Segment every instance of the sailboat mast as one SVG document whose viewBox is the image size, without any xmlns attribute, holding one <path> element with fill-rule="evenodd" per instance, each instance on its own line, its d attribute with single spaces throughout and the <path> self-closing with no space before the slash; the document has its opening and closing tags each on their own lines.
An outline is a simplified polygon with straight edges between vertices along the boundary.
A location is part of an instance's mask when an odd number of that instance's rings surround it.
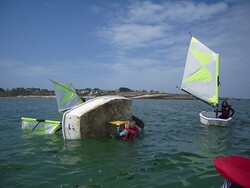
<svg viewBox="0 0 250 188">
<path fill-rule="evenodd" d="M 216 108 L 215 113 L 217 119 L 218 117 L 218 104 L 216 104 Z"/>
</svg>

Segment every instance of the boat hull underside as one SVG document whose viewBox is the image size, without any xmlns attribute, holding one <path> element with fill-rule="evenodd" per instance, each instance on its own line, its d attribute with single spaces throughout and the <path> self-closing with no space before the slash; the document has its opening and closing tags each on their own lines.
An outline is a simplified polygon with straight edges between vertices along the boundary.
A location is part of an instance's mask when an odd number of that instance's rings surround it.
<svg viewBox="0 0 250 188">
<path fill-rule="evenodd" d="M 200 118 L 200 122 L 205 125 L 221 126 L 228 126 L 229 122 L 233 119 L 231 117 L 227 119 L 216 118 L 216 116 L 214 112 L 211 112 L 203 111 L 199 114 Z"/>
<path fill-rule="evenodd" d="M 116 125 L 109 124 L 108 122 L 115 120 L 125 120 L 132 117 L 132 110 L 131 108 L 132 104 L 132 100 L 125 100 L 119 99 L 117 100 L 113 100 L 109 102 L 95 108 L 90 111 L 79 116 L 75 116 L 70 114 L 65 117 L 65 123 L 63 126 L 64 135 L 64 139 L 74 139 L 95 138 L 103 138 L 108 137 L 116 132 Z"/>
</svg>

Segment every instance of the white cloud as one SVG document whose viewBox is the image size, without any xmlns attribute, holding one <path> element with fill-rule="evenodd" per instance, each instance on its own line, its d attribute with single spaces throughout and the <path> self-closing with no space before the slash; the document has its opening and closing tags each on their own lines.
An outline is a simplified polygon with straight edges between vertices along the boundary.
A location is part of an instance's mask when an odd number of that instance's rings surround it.
<svg viewBox="0 0 250 188">
<path fill-rule="evenodd" d="M 102 32 L 103 36 L 109 39 L 109 41 L 118 46 L 131 49 L 131 48 L 135 48 L 146 47 L 149 45 L 153 44 L 164 37 L 167 29 L 169 29 L 165 26 L 161 25 L 152 25 L 138 24 L 134 24 L 130 23 L 132 24 L 116 24 L 112 25 L 112 27 L 108 29 L 106 29 Z"/>
<path fill-rule="evenodd" d="M 27 63 L 29 62 L 25 62 L 14 60 L 1 60 L 0 63 L 1 64 L 0 69 L 5 71 L 1 71 L 1 76 L 5 75 L 5 77 L 7 77 L 11 78 L 14 76 L 21 77 L 19 76 L 31 77 L 42 76 L 46 76 L 50 75 L 57 74 L 59 73 L 58 69 L 59 68 L 54 65 L 48 66 L 47 64 L 45 65 L 41 65 L 43 64 L 38 65 L 34 64 L 34 65 Z"/>
<path fill-rule="evenodd" d="M 174 2 L 176 3 L 166 2 L 164 6 L 167 10 L 166 17 L 167 20 L 176 21 L 182 23 L 192 23 L 196 21 L 204 21 L 209 19 L 223 12 L 227 9 L 227 4 L 221 2 L 213 4 L 199 3 L 195 3 L 191 1 L 183 1 L 179 2 Z"/>
<path fill-rule="evenodd" d="M 197 3 L 190 1 L 170 1 L 159 3 L 154 3 L 150 1 L 146 1 L 142 2 L 138 2 L 128 7 L 128 13 L 127 17 L 129 22 L 136 22 L 141 23 L 139 22 L 154 23 L 152 24 L 159 23 L 163 23 L 167 21 L 173 21 L 181 23 L 185 23 L 189 22 L 190 23 L 199 20 L 206 20 L 223 11 L 227 10 L 227 4 L 222 2 L 214 4 Z"/>
<path fill-rule="evenodd" d="M 227 10 L 228 6 L 222 2 L 214 4 L 197 3 L 197 4 L 191 1 L 165 2 L 161 3 L 155 3 L 148 1 L 140 1 L 125 7 L 126 12 L 124 13 L 113 15 L 114 17 L 110 19 L 110 22 L 108 26 L 103 28 L 100 32 L 102 37 L 114 45 L 128 49 L 138 48 L 148 46 L 148 45 L 153 46 L 160 43 L 162 45 L 170 40 L 176 40 L 172 37 L 180 33 L 181 28 L 186 28 L 190 26 L 190 24 L 194 24 L 197 22 L 202 22 L 210 19 L 217 15 L 222 13 Z M 168 37 L 168 40 L 165 38 Z"/>
<path fill-rule="evenodd" d="M 90 62 L 82 60 L 62 61 L 59 62 L 53 61 L 49 63 L 47 62 L 45 63 L 41 62 L 38 64 L 35 63 L 33 64 L 29 62 L 16 61 L 12 60 L 1 60 L 0 63 L 0 77 L 7 78 L 17 77 L 21 79 L 22 78 L 35 79 L 33 78 L 43 77 L 44 79 L 48 79 L 52 77 L 66 77 L 64 78 L 66 82 L 69 77 L 72 77 L 80 73 L 81 73 L 81 75 L 87 74 L 92 71 L 90 70 L 92 69 L 96 69 L 97 64 L 93 63 L 92 65 Z"/>
<path fill-rule="evenodd" d="M 128 73 L 134 76 L 139 75 L 144 79 L 136 79 L 137 85 L 145 85 L 150 84 L 156 86 L 162 87 L 162 80 L 173 80 L 175 83 L 181 79 L 190 37 L 188 33 L 189 31 L 215 52 L 219 52 L 221 56 L 221 80 L 226 81 L 232 77 L 232 72 L 236 66 L 245 67 L 249 67 L 247 52 L 250 47 L 249 39 L 250 35 L 249 12 L 250 4 L 245 2 L 237 4 L 238 3 L 228 4 L 226 2 L 210 3 L 198 3 L 191 1 L 168 1 L 156 3 L 151 1 L 137 1 L 125 6 L 121 12 L 116 11 L 113 17 L 109 17 L 109 21 L 107 26 L 102 28 L 100 36 L 107 42 L 113 45 L 115 52 L 113 57 L 116 61 L 113 65 L 108 67 L 114 69 L 122 78 L 127 77 Z M 239 73 L 235 73 L 234 82 L 241 79 L 241 75 L 248 75 L 244 70 Z M 227 93 L 234 92 L 229 88 L 224 88 Z M 154 78 L 147 79 L 149 74 L 154 74 Z M 242 93 L 245 97 L 248 93 Z M 135 84 L 132 80 L 130 83 Z M 226 94 L 222 92 L 226 97 Z"/>
</svg>

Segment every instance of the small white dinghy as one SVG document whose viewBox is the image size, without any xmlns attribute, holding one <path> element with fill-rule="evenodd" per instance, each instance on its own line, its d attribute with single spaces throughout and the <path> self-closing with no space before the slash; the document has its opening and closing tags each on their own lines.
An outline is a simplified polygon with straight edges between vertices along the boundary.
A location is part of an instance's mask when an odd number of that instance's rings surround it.
<svg viewBox="0 0 250 188">
<path fill-rule="evenodd" d="M 227 119 L 216 118 L 216 114 L 213 112 L 201 111 L 203 112 L 199 113 L 200 118 L 200 122 L 205 125 L 221 126 L 228 126 L 230 120 L 232 120 L 232 117 L 230 117 Z"/>
<path fill-rule="evenodd" d="M 211 50 L 203 44 L 196 38 L 192 37 L 190 43 L 184 72 L 182 82 L 180 89 L 189 94 L 194 96 L 209 105 L 215 108 L 215 111 L 209 112 L 202 111 L 199 115 L 200 115 L 200 122 L 205 125 L 226 126 L 232 119 L 231 117 L 227 119 L 223 119 L 219 118 L 218 108 L 219 98 L 219 84 L 220 84 L 219 80 L 220 66 L 219 55 Z"/>
<path fill-rule="evenodd" d="M 62 130 L 64 139 L 73 139 L 94 138 L 98 138 L 107 137 L 116 131 L 116 127 L 114 126 L 107 125 L 109 121 L 116 120 L 124 120 L 128 119 L 132 117 L 132 100 L 121 96 L 101 96 L 103 97 L 98 97 L 87 101 L 82 104 L 78 105 L 67 111 L 63 114 L 62 123 Z"/>
</svg>

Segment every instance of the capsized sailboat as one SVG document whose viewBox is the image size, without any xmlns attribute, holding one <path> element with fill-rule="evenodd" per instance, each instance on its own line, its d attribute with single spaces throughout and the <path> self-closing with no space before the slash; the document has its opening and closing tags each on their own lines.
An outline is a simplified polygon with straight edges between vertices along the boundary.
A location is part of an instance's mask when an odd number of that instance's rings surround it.
<svg viewBox="0 0 250 188">
<path fill-rule="evenodd" d="M 58 111 L 63 112 L 68 110 L 78 105 L 83 103 L 82 99 L 80 97 L 77 93 L 74 87 L 71 83 L 61 84 L 52 80 L 50 80 L 52 83 L 54 87 L 56 96 L 57 105 L 58 107 Z M 21 128 L 24 129 L 33 131 L 38 132 L 42 134 L 53 134 L 60 130 L 61 128 L 61 123 L 60 121 L 48 120 L 32 118 L 22 117 L 21 116 L 22 124 Z"/>
<path fill-rule="evenodd" d="M 116 126 L 107 126 L 112 125 L 119 123 L 124 123 L 124 120 L 131 118 L 135 121 L 137 126 L 143 129 L 145 125 L 142 120 L 132 115 L 132 100 L 128 98 L 120 96 L 103 96 L 95 98 L 83 103 L 82 99 L 80 97 L 71 83 L 63 84 L 58 83 L 50 79 L 55 89 L 55 93 L 59 111 L 64 112 L 63 115 L 62 121 L 56 121 L 22 117 L 22 129 L 28 129 L 33 131 L 35 130 L 45 134 L 52 134 L 58 132 L 61 128 L 63 135 L 64 139 L 71 139 L 94 138 L 108 137 L 116 131 Z"/>
<path fill-rule="evenodd" d="M 206 125 L 210 125 L 225 126 L 232 119 L 231 117 L 227 119 L 222 119 L 218 118 L 219 114 L 218 112 L 219 92 L 219 83 L 220 63 L 219 54 L 214 52 L 203 44 L 197 39 L 193 36 L 190 43 L 185 66 L 182 82 L 180 89 L 187 93 L 192 95 L 201 100 L 207 104 L 215 108 L 215 112 L 209 112 L 203 111 L 199 114 L 201 123 Z"/>
<path fill-rule="evenodd" d="M 128 119 L 132 117 L 132 100 L 121 96 L 102 96 L 87 101 L 80 105 L 74 107 L 68 111 L 64 112 L 62 120 L 62 130 L 64 139 L 73 139 L 96 138 L 101 138 L 108 137 L 116 131 L 116 126 L 108 126 L 107 124 L 113 120 L 124 120 Z"/>
<path fill-rule="evenodd" d="M 53 86 L 55 90 L 56 99 L 57 101 L 58 111 L 63 112 L 72 108 L 73 107 L 83 103 L 83 101 L 79 95 L 77 93 L 72 83 L 63 83 L 61 84 L 52 80 L 49 81 L 51 81 Z"/>
</svg>

